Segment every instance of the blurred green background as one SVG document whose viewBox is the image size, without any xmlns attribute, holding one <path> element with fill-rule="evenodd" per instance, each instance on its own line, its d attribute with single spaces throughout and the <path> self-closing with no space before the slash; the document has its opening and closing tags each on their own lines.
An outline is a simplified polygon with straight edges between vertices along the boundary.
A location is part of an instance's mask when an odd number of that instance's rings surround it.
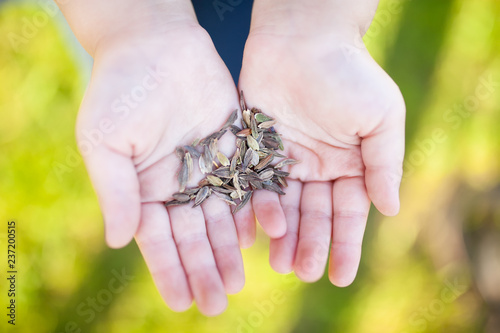
<svg viewBox="0 0 500 333">
<path fill-rule="evenodd" d="M 204 318 L 195 307 L 184 313 L 174 313 L 166 307 L 156 290 L 136 245 L 132 244 L 119 251 L 105 247 L 101 218 L 96 198 L 76 148 L 74 129 L 76 115 L 89 73 L 65 33 L 60 12 L 44 22 L 40 3 L 27 1 L 0 3 L 0 221 L 1 252 L 0 267 L 2 321 L 0 331 L 7 331 L 6 244 L 7 220 L 17 220 L 18 259 L 17 332 L 147 332 L 500 332 L 500 4 L 498 0 L 464 1 L 403 0 L 397 1 L 382 0 L 373 24 L 364 39 L 371 53 L 400 86 L 407 103 L 407 149 L 402 194 L 402 211 L 396 218 L 385 218 L 373 209 L 366 233 L 359 275 L 353 285 L 343 289 L 332 286 L 326 276 L 316 284 L 304 284 L 292 275 L 282 276 L 272 271 L 267 261 L 268 239 L 260 232 L 255 246 L 243 252 L 247 277 L 246 286 L 241 293 L 231 296 L 227 312 L 215 318 Z M 125 273 L 131 279 L 124 279 L 118 291 L 108 285 L 114 277 Z M 22 31 L 25 20 L 37 23 L 35 31 Z M 276 304 L 274 295 L 282 295 L 284 302 Z M 90 303 L 97 299 L 94 310 Z"/>
</svg>

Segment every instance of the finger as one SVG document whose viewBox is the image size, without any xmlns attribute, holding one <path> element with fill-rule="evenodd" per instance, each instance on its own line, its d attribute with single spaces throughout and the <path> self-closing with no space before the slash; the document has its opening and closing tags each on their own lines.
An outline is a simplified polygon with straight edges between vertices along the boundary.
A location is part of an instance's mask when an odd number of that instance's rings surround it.
<svg viewBox="0 0 500 333">
<path fill-rule="evenodd" d="M 195 300 L 199 309 L 204 315 L 211 316 L 219 314 L 223 312 L 227 305 L 227 300 L 222 281 L 216 265 L 212 250 L 207 235 L 204 217 L 201 208 L 192 208 L 188 205 L 183 206 L 169 207 L 168 212 L 171 219 L 171 223 L 174 239 L 192 291 Z"/>
<path fill-rule="evenodd" d="M 247 204 L 242 208 L 233 216 L 235 222 L 239 243 L 241 248 L 245 249 L 250 247 L 254 244 L 256 237 L 256 224 L 254 212 L 251 204 Z"/>
<path fill-rule="evenodd" d="M 286 219 L 277 193 L 264 190 L 258 190 L 254 192 L 252 199 L 252 205 L 257 219 L 267 235 L 271 238 L 278 238 L 283 236 L 286 231 Z"/>
<path fill-rule="evenodd" d="M 361 249 L 363 237 L 370 206 L 370 202 L 366 192 L 364 181 L 363 177 L 355 177 L 351 178 L 344 178 L 336 180 L 333 186 L 334 216 L 332 245 L 330 257 L 329 274 L 330 281 L 337 286 L 342 287 L 347 286 L 352 283 L 356 275 L 361 256 Z"/>
<path fill-rule="evenodd" d="M 385 215 L 391 216 L 396 215 L 399 211 L 400 204 L 399 199 L 399 187 L 401 182 L 402 172 L 402 167 L 404 156 L 404 112 L 397 112 L 393 115 L 394 120 L 388 121 L 382 125 L 378 132 L 363 139 L 361 143 L 362 156 L 366 168 L 365 173 L 365 180 L 368 193 L 370 198 L 379 211 Z"/>
<path fill-rule="evenodd" d="M 331 238 L 332 222 L 332 182 L 310 182 L 303 185 L 302 195 L 300 207 L 301 212 L 300 217 L 299 235 L 294 269 L 297 276 L 302 280 L 308 282 L 313 282 L 318 280 L 323 276 L 328 256 L 329 247 Z"/>
<path fill-rule="evenodd" d="M 218 199 L 211 197 L 202 204 L 203 213 L 205 217 L 208 234 L 217 267 L 221 276 L 227 293 L 234 294 L 238 292 L 243 288 L 245 281 L 242 257 L 238 242 L 236 230 L 230 208 L 226 203 Z"/>
<path fill-rule="evenodd" d="M 88 172 L 98 197 L 104 220 L 106 240 L 108 245 L 113 248 L 123 247 L 131 241 L 138 227 L 140 218 L 140 202 L 139 187 L 136 170 L 130 158 L 108 149 L 101 144 L 87 154 L 83 153 Z"/>
<path fill-rule="evenodd" d="M 158 290 L 168 306 L 173 310 L 181 312 L 186 310 L 192 305 L 192 296 L 184 270 L 181 263 L 171 231 L 169 217 L 163 204 L 159 203 L 147 203 L 142 205 L 141 222 L 135 237 L 138 245 L 144 258 Z"/>
<path fill-rule="evenodd" d="M 291 180 L 287 182 L 289 186 L 284 190 L 286 195 L 280 196 L 280 202 L 286 218 L 286 232 L 284 236 L 279 238 L 271 239 L 270 244 L 270 253 L 269 257 L 271 267 L 277 272 L 283 274 L 291 272 L 293 268 L 298 239 L 298 233 L 300 214 L 300 201 L 302 190 L 302 182 Z"/>
</svg>

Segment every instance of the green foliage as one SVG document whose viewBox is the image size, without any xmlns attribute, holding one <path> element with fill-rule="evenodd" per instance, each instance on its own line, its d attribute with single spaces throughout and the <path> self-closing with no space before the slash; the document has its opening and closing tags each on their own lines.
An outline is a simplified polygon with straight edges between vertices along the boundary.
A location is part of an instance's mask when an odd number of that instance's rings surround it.
<svg viewBox="0 0 500 333">
<path fill-rule="evenodd" d="M 204 318 L 195 308 L 180 314 L 167 310 L 157 292 L 135 243 L 121 250 L 109 250 L 104 244 L 100 212 L 83 164 L 77 153 L 73 130 L 78 106 L 83 94 L 82 73 L 52 17 L 26 37 L 23 22 L 33 22 L 41 12 L 39 5 L 32 3 L 8 3 L 0 6 L 0 145 L 0 215 L 2 222 L 14 218 L 18 223 L 19 293 L 18 332 L 65 332 L 77 327 L 86 332 L 244 332 L 243 325 L 253 332 L 480 332 L 491 314 L 485 311 L 488 297 L 474 288 L 477 265 L 471 265 L 468 256 L 479 260 L 482 254 L 478 246 L 486 235 L 500 231 L 499 211 L 492 197 L 499 189 L 500 151 L 500 84 L 500 6 L 496 0 L 473 1 L 398 1 L 384 0 L 365 40 L 369 50 L 400 86 L 406 98 L 408 111 L 406 173 L 402 186 L 402 213 L 396 218 L 382 218 L 374 211 L 369 222 L 359 276 L 351 287 L 341 289 L 331 286 L 326 276 L 316 284 L 306 285 L 291 275 L 281 276 L 271 270 L 267 262 L 267 242 L 261 233 L 254 248 L 243 251 L 248 282 L 240 294 L 231 296 L 228 311 L 215 318 Z M 133 277 L 122 281 L 119 293 L 109 285 L 119 274 Z M 484 82 L 490 78 L 497 83 L 489 94 L 478 96 L 477 91 L 489 91 Z M 455 280 L 459 281 L 453 298 L 448 292 Z M 272 295 L 281 295 L 282 304 L 274 304 Z M 92 311 L 92 297 L 102 302 Z M 6 229 L 1 227 L 2 245 Z M 6 293 L 2 284 L 1 293 L 4 301 Z M 6 271 L 2 258 L 0 269 Z"/>
</svg>

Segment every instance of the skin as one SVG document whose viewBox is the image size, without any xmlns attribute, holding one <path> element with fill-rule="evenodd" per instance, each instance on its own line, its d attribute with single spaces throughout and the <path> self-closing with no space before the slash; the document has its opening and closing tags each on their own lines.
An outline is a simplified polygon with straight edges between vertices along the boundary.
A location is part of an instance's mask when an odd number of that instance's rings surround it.
<svg viewBox="0 0 500 333">
<path fill-rule="evenodd" d="M 263 228 L 271 238 L 270 261 L 275 270 L 282 273 L 294 270 L 303 281 L 315 281 L 322 275 L 331 239 L 330 278 L 335 285 L 344 286 L 352 282 L 359 262 L 362 236 L 371 199 L 382 213 L 393 216 L 399 210 L 398 193 L 404 142 L 404 103 L 396 86 L 363 49 L 348 59 L 338 51 L 339 44 L 351 42 L 369 14 L 350 9 L 339 1 L 333 7 L 313 12 L 322 2 L 302 8 L 301 1 L 256 1 L 252 21 L 252 29 L 246 46 L 240 84 L 250 105 L 260 107 L 279 121 L 277 130 L 282 133 L 288 155 L 303 162 L 290 168 L 291 178 L 286 197 L 263 191 L 255 193 L 253 201 L 233 217 L 228 205 L 211 197 L 199 207 L 182 206 L 165 208 L 162 203 L 178 190 L 176 175 L 179 165 L 174 148 L 207 135 L 222 125 L 232 110 L 238 108 L 238 91 L 206 32 L 197 23 L 191 3 L 185 0 L 114 1 L 74 0 L 59 5 L 78 39 L 94 59 L 92 77 L 80 109 L 77 125 L 77 139 L 104 216 L 106 239 L 109 246 L 119 249 L 135 237 L 159 291 L 169 307 L 175 311 L 185 311 L 195 301 L 203 314 L 210 316 L 220 314 L 227 306 L 226 294 L 239 292 L 245 283 L 240 248 L 250 247 L 255 239 L 254 209 Z M 98 132 L 104 119 L 108 124 L 98 143 L 85 148 L 90 133 Z M 329 26 L 330 22 L 341 22 L 347 15 L 340 15 L 339 7 L 354 15 L 347 23 Z M 230 140 L 221 140 L 220 149 L 229 155 L 233 144 Z M 197 174 L 191 186 L 202 176 Z M 337 14 L 340 20 L 331 20 Z"/>
<path fill-rule="evenodd" d="M 376 7 L 377 1 L 355 1 L 348 4 L 342 1 L 275 1 L 255 0 L 251 29 L 246 45 L 239 85 L 250 102 L 277 119 L 277 132 L 282 133 L 287 155 L 303 162 L 290 167 L 291 179 L 287 195 L 279 197 L 275 193 L 256 192 L 253 201 L 254 211 L 264 230 L 273 237 L 270 247 L 270 264 L 277 272 L 287 273 L 293 270 L 300 279 L 307 282 L 317 281 L 323 274 L 331 242 L 329 277 L 332 283 L 341 287 L 351 284 L 355 277 L 361 256 L 361 245 L 371 200 L 382 214 L 393 216 L 399 211 L 399 190 L 404 152 L 404 132 L 405 110 L 404 102 L 398 87 L 371 57 L 361 42 L 361 38 L 369 24 Z"/>
</svg>

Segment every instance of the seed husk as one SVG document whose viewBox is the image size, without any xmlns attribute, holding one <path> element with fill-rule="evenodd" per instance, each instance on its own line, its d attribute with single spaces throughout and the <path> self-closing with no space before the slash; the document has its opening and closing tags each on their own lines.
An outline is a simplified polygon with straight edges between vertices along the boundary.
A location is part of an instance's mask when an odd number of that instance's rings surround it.
<svg viewBox="0 0 500 333">
<path fill-rule="evenodd" d="M 270 154 L 258 163 L 255 167 L 256 170 L 258 170 L 262 169 L 266 167 L 271 163 L 274 158 L 274 155 Z"/>
<path fill-rule="evenodd" d="M 222 152 L 218 152 L 217 154 L 217 158 L 221 164 L 221 165 L 225 166 L 229 166 L 230 164 L 230 162 L 228 158 Z"/>
<path fill-rule="evenodd" d="M 269 121 L 273 121 L 274 119 L 262 113 L 258 113 L 254 115 L 257 122 L 262 123 Z"/>
<path fill-rule="evenodd" d="M 176 206 L 188 204 L 191 201 L 183 201 L 173 200 L 169 200 L 171 201 L 166 201 L 164 204 L 165 207 Z"/>
<path fill-rule="evenodd" d="M 243 118 L 243 123 L 245 124 L 247 128 L 250 128 L 251 124 L 251 114 L 250 110 L 245 109 L 242 114 Z"/>
<path fill-rule="evenodd" d="M 229 128 L 229 130 L 233 133 L 231 134 L 235 135 L 242 130 L 242 129 L 234 125 L 231 125 Z"/>
<path fill-rule="evenodd" d="M 273 169 L 267 169 L 263 171 L 259 174 L 260 179 L 263 181 L 268 181 L 272 179 L 274 175 L 274 173 Z"/>
<path fill-rule="evenodd" d="M 284 187 L 286 187 L 284 188 L 288 187 L 288 184 L 285 177 L 277 177 L 278 182 Z"/>
<path fill-rule="evenodd" d="M 252 136 L 256 139 L 258 138 L 259 134 L 258 128 L 256 122 L 255 117 L 250 117 L 250 126 L 252 134 Z"/>
<path fill-rule="evenodd" d="M 213 171 L 213 174 L 221 178 L 232 178 L 231 172 L 229 167 L 222 167 Z"/>
<path fill-rule="evenodd" d="M 235 214 L 245 206 L 249 201 L 253 193 L 253 191 L 249 191 L 244 195 L 242 200 L 241 201 L 236 207 L 233 211 L 232 213 Z"/>
<path fill-rule="evenodd" d="M 293 165 L 299 163 L 299 161 L 292 159 L 287 158 L 287 159 L 281 161 L 274 167 L 277 169 L 281 168 L 287 165 Z"/>
<path fill-rule="evenodd" d="M 189 171 L 188 164 L 185 158 L 184 158 L 182 163 L 181 168 L 178 174 L 179 188 L 179 192 L 183 192 L 186 188 L 189 177 Z"/>
<path fill-rule="evenodd" d="M 246 170 L 247 168 L 250 164 L 252 160 L 254 150 L 250 148 L 246 152 L 242 163 L 241 166 L 243 170 Z"/>
<path fill-rule="evenodd" d="M 186 145 L 183 148 L 192 155 L 193 158 L 199 158 L 201 155 L 201 153 L 192 146 Z"/>
<path fill-rule="evenodd" d="M 250 135 L 252 132 L 253 131 L 249 128 L 247 128 L 242 130 L 237 133 L 236 132 L 236 136 L 242 137 L 246 137 Z"/>
<path fill-rule="evenodd" d="M 193 204 L 193 208 L 200 205 L 202 203 L 210 196 L 211 192 L 210 188 L 207 186 L 203 186 L 200 190 L 196 196 L 194 206 Z"/>
<path fill-rule="evenodd" d="M 211 175 L 207 175 L 207 178 L 208 182 L 214 186 L 220 187 L 221 185 L 222 187 L 223 181 L 221 179 L 216 176 Z"/>
<path fill-rule="evenodd" d="M 165 202 L 165 207 L 185 204 L 194 200 L 194 207 L 198 206 L 212 194 L 229 205 L 236 206 L 233 213 L 238 211 L 249 202 L 254 190 L 262 189 L 275 192 L 281 195 L 286 193 L 281 189 L 288 186 L 286 179 L 290 174 L 279 169 L 285 166 L 298 163 L 298 161 L 288 158 L 278 151 L 283 149 L 283 144 L 280 134 L 273 128 L 277 121 L 261 112 L 261 110 L 256 108 L 248 109 L 241 92 L 242 128 L 233 124 L 238 118 L 237 110 L 231 113 L 220 130 L 214 132 L 202 139 L 197 139 L 190 145 L 176 148 L 176 153 L 182 162 L 178 173 L 179 187 L 179 192 L 172 194 L 173 199 Z M 218 150 L 218 141 L 228 130 L 236 137 L 235 142 L 236 150 L 230 158 Z M 198 187 L 186 188 L 193 172 L 195 158 L 198 159 L 199 170 L 206 176 L 198 182 Z M 275 158 L 284 159 L 275 165 L 271 165 Z"/>
<path fill-rule="evenodd" d="M 253 136 L 247 136 L 247 141 L 248 147 L 252 148 L 253 150 L 258 151 L 260 148 L 258 143 Z"/>
<path fill-rule="evenodd" d="M 238 111 L 236 108 L 230 115 L 223 126 L 222 126 L 221 130 L 223 130 L 228 128 L 233 125 L 233 124 L 237 119 L 238 115 Z"/>
<path fill-rule="evenodd" d="M 257 126 L 261 129 L 267 129 L 273 127 L 276 123 L 276 121 L 275 120 L 271 120 L 269 121 L 263 122 Z"/>
<path fill-rule="evenodd" d="M 176 200 L 182 202 L 189 201 L 191 200 L 191 196 L 185 193 L 177 192 L 179 193 L 175 193 L 171 196 Z"/>
<path fill-rule="evenodd" d="M 219 192 L 218 192 L 214 190 L 213 193 L 216 197 L 222 200 L 228 204 L 231 205 L 236 205 L 236 203 L 229 195 Z"/>
</svg>

